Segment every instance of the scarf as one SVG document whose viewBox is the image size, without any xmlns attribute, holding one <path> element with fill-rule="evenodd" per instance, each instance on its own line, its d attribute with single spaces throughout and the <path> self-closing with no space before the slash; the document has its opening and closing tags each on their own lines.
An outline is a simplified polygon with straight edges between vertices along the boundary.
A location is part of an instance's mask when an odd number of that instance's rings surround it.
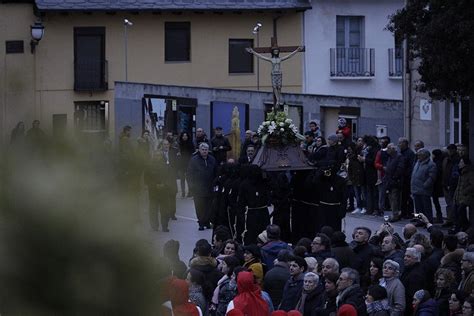
<svg viewBox="0 0 474 316">
<path fill-rule="evenodd" d="M 213 293 L 212 299 L 212 303 L 216 305 L 218 304 L 218 297 L 221 286 L 225 281 L 229 280 L 229 277 L 226 275 L 224 275 L 218 282 L 216 287 Z"/>
<path fill-rule="evenodd" d="M 367 313 L 371 314 L 370 313 L 382 311 L 389 311 L 390 309 L 388 302 L 388 299 L 382 299 L 384 300 L 375 301 L 371 303 L 367 304 Z"/>
<path fill-rule="evenodd" d="M 247 316 L 256 316 L 269 315 L 269 308 L 267 303 L 262 297 L 259 287 L 254 284 L 254 277 L 252 272 L 243 271 L 238 274 L 237 284 L 238 292 L 239 294 L 233 299 L 234 308 L 240 310 Z"/>
<path fill-rule="evenodd" d="M 297 310 L 303 314 L 304 314 L 304 307 L 306 299 L 309 293 L 303 290 L 302 294 L 295 308 Z"/>
</svg>

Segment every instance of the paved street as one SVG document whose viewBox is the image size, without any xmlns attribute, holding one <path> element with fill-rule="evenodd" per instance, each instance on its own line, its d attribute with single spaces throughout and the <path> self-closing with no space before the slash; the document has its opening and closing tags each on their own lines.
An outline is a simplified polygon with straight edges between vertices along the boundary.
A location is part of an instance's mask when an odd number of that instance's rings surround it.
<svg viewBox="0 0 474 316">
<path fill-rule="evenodd" d="M 153 249 L 161 253 L 163 243 L 170 239 L 174 239 L 180 241 L 180 257 L 185 263 L 191 257 L 193 248 L 196 241 L 202 238 L 208 239 L 211 242 L 211 234 L 212 230 L 198 231 L 198 227 L 192 198 L 180 198 L 181 194 L 178 191 L 177 206 L 177 221 L 170 221 L 169 229 L 170 233 L 164 233 L 160 231 L 156 232 L 151 230 L 148 221 L 148 214 L 144 209 L 142 213 L 143 226 L 150 238 Z M 374 233 L 383 221 L 383 218 L 369 215 L 357 215 L 347 214 L 345 221 L 345 230 L 349 242 L 351 239 L 350 234 L 356 226 L 368 226 Z M 401 235 L 403 226 L 409 221 L 405 220 L 392 224 L 396 231 Z M 444 200 L 440 200 L 443 211 L 445 207 Z M 426 232 L 425 228 L 420 230 Z"/>
</svg>

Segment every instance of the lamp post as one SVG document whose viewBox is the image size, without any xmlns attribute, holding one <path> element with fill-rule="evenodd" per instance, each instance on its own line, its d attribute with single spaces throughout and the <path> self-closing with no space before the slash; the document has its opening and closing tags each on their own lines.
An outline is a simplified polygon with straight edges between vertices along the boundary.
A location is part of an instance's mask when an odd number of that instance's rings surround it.
<svg viewBox="0 0 474 316">
<path fill-rule="evenodd" d="M 125 61 L 125 82 L 129 81 L 128 80 L 128 52 L 127 33 L 128 27 L 133 25 L 133 24 L 130 20 L 126 19 L 124 19 L 124 43 Z"/>
<path fill-rule="evenodd" d="M 30 26 L 31 36 L 32 38 L 30 42 L 31 51 L 32 55 L 35 51 L 35 47 L 37 46 L 44 35 L 44 27 L 40 20 L 39 21 L 34 23 L 34 24 Z"/>
<path fill-rule="evenodd" d="M 255 35 L 256 35 L 257 41 L 257 47 L 259 47 L 259 31 L 262 26 L 263 25 L 259 22 L 257 22 L 257 23 L 253 29 L 252 33 Z M 257 58 L 257 91 L 259 91 L 259 59 L 261 58 Z"/>
</svg>

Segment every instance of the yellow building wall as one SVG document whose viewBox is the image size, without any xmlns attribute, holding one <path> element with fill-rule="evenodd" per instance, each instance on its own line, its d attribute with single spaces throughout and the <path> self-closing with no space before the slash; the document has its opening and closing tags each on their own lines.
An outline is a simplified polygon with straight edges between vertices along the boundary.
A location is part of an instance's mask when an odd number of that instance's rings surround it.
<svg viewBox="0 0 474 316">
<path fill-rule="evenodd" d="M 128 18 L 135 24 L 128 28 L 128 81 L 145 83 L 257 90 L 256 59 L 254 63 L 254 74 L 228 74 L 228 43 L 230 38 L 245 39 L 254 39 L 254 44 L 257 44 L 256 36 L 251 33 L 256 22 L 261 22 L 263 26 L 260 32 L 260 46 L 269 46 L 273 31 L 272 21 L 275 15 L 268 13 L 225 13 L 221 14 L 209 13 L 158 14 L 146 13 L 133 14 L 79 13 L 66 14 L 48 13 L 42 17 L 45 33 L 33 56 L 29 51 L 29 25 L 35 21 L 30 5 L 5 5 L 0 6 L 0 30 L 9 29 L 12 39 L 25 39 L 25 53 L 18 56 L 10 55 L 6 57 L 7 70 L 6 75 L 8 79 L 6 90 L 4 82 L 0 87 L 0 95 L 7 93 L 7 115 L 2 130 L 11 130 L 18 120 L 24 119 L 29 127 L 31 119 L 41 119 L 42 128 L 51 134 L 52 114 L 67 114 L 69 130 L 73 128 L 74 101 L 109 101 L 109 132 L 113 134 L 114 118 L 114 81 L 125 81 L 124 40 L 123 18 Z M 74 92 L 74 27 L 105 27 L 106 46 L 105 51 L 108 68 L 109 90 L 104 92 Z M 165 22 L 184 21 L 191 23 L 191 60 L 187 62 L 164 62 L 164 28 Z M 278 41 L 280 46 L 296 46 L 302 44 L 302 13 L 285 13 L 278 21 Z M 283 92 L 302 92 L 302 55 L 298 55 L 283 63 Z M 268 62 L 260 61 L 260 90 L 271 91 L 270 73 L 271 68 Z M 17 111 L 17 104 L 26 104 L 25 111 Z M 36 93 L 33 88 L 33 79 L 36 74 Z M 5 59 L 4 48 L 0 51 L 0 58 Z M 4 43 L 2 32 L 0 32 L 0 40 Z M 4 7 L 8 8 L 8 13 L 4 12 Z"/>
<path fill-rule="evenodd" d="M 31 5 L 27 4 L 0 4 L 0 129 L 1 133 L 0 142 L 0 147 L 9 142 L 10 132 L 13 127 L 20 121 L 24 121 L 28 128 L 35 117 L 35 110 L 34 68 L 35 56 L 30 53 L 30 26 L 35 20 Z M 6 42 L 12 40 L 23 40 L 24 44 L 24 53 L 20 54 L 6 54 Z"/>
</svg>

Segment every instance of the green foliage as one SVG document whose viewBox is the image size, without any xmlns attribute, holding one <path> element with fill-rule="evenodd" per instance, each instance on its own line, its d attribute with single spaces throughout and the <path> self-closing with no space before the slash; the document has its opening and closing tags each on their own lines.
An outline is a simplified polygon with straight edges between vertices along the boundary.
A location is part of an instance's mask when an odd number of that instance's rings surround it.
<svg viewBox="0 0 474 316">
<path fill-rule="evenodd" d="M 267 120 L 262 123 L 259 127 L 257 131 L 258 134 L 261 138 L 264 144 L 269 138 L 274 142 L 280 144 L 285 145 L 293 143 L 297 143 L 301 136 L 298 132 L 298 128 L 293 124 L 292 120 L 288 118 L 287 114 L 283 111 L 273 112 L 273 111 L 267 114 Z"/>
<path fill-rule="evenodd" d="M 393 32 L 398 39 L 406 39 L 411 52 L 409 58 L 418 59 L 420 63 L 418 69 L 422 81 L 418 87 L 421 92 L 428 92 L 433 98 L 447 98 L 472 95 L 474 91 L 474 31 L 474 1 L 470 0 L 409 0 L 406 6 L 391 17 L 387 29 Z"/>
</svg>

